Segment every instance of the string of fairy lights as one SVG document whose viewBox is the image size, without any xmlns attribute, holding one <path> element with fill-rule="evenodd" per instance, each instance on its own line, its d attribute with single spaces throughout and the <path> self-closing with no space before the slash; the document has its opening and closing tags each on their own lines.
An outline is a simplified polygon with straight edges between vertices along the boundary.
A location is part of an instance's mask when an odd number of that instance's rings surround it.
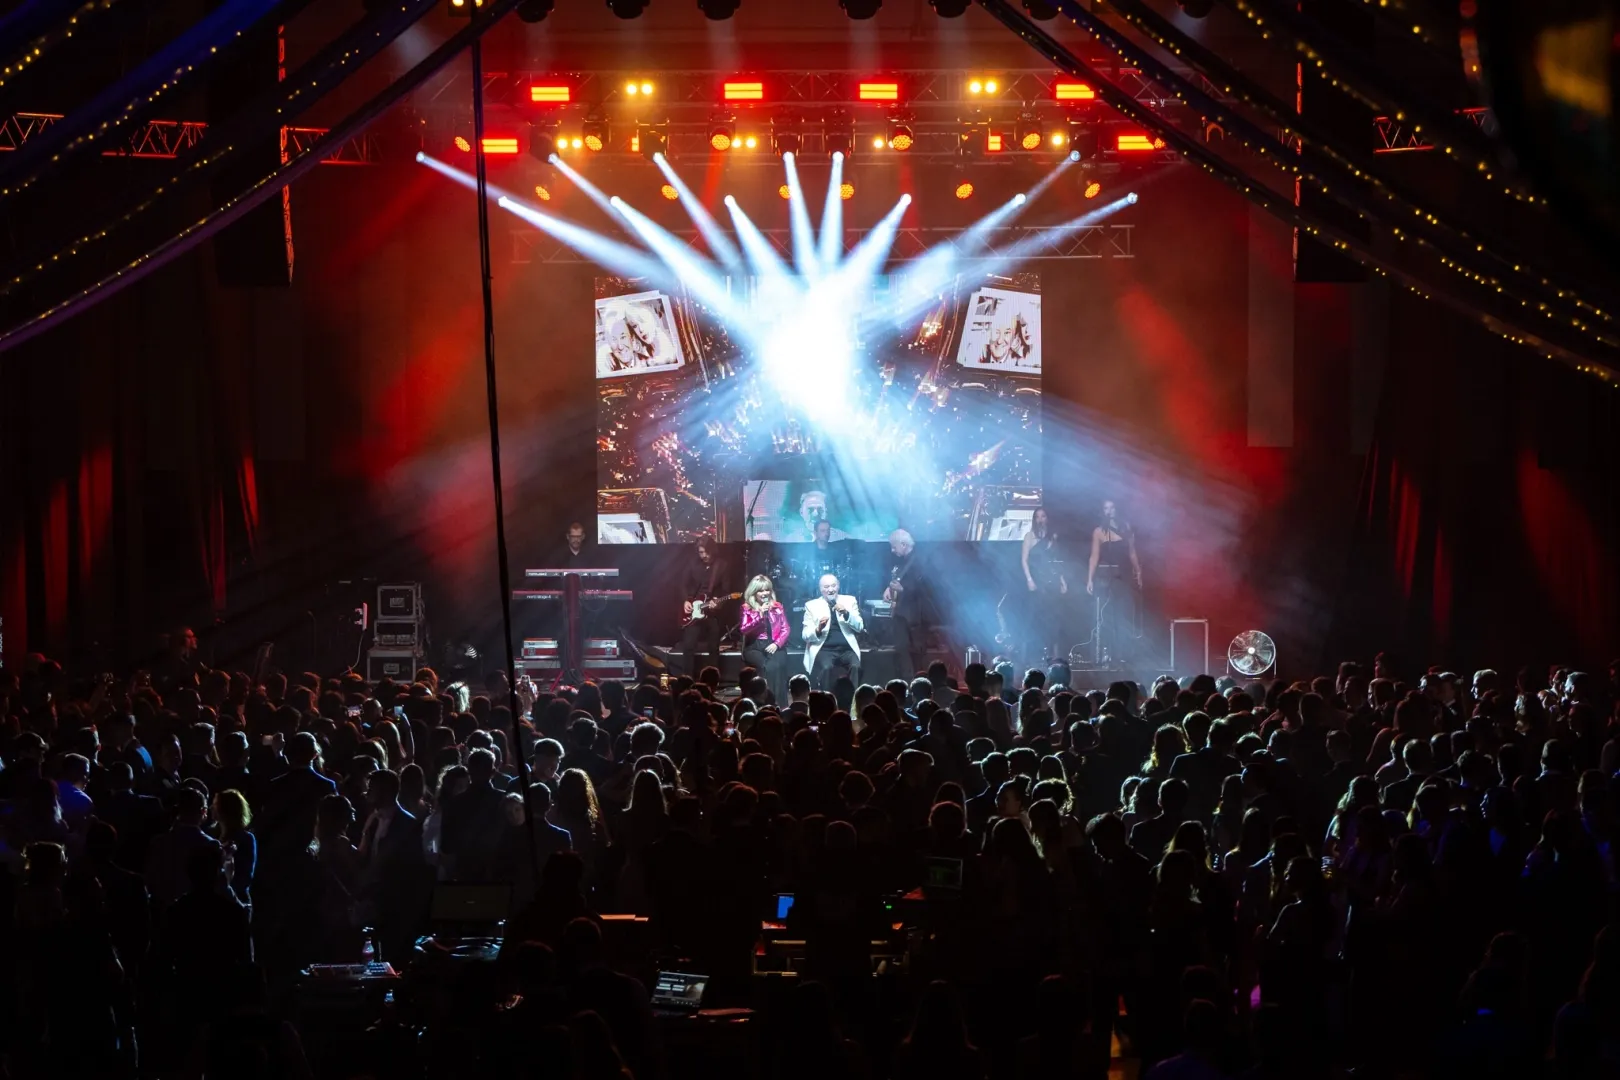
<svg viewBox="0 0 1620 1080">
<path fill-rule="evenodd" d="M 1586 328 L 1585 314 L 1612 324 L 1614 317 L 1567 286 L 1560 286 L 1532 269 L 1524 256 L 1500 252 L 1463 228 L 1420 204 L 1417 198 L 1338 147 L 1309 122 L 1206 49 L 1187 38 L 1138 0 L 1114 0 L 1112 6 L 1131 24 L 1222 87 L 1222 91 L 1259 111 L 1289 134 L 1368 185 L 1401 215 L 1401 221 L 1417 228 L 1407 239 L 1433 250 L 1444 267 L 1504 296 L 1509 288 L 1497 274 L 1512 274 L 1539 296 L 1522 300 L 1525 309 L 1551 310 L 1550 300 L 1565 304 L 1573 326 Z M 1351 199 L 1341 177 L 1333 181 L 1301 168 L 1293 173 L 1311 181 L 1336 201 L 1366 216 L 1367 208 Z M 1470 252 L 1495 265 L 1494 273 L 1470 266 L 1466 259 Z M 1105 41 L 1120 40 L 1104 23 L 1087 27 Z M 1162 66 L 1156 77 L 1193 89 L 1171 70 Z M 1130 49 L 1131 63 L 1153 62 L 1142 50 Z M 1599 342 L 1620 348 L 1620 341 L 1600 336 Z M 1272 159 L 1287 169 L 1286 158 L 1275 155 Z M 1207 100 L 1198 107 L 1220 107 Z M 1265 135 L 1274 150 L 1280 145 Z M 1447 251 L 1442 244 L 1458 245 Z M 1608 306 L 1620 306 L 1609 299 Z"/>
<path fill-rule="evenodd" d="M 410 25 L 436 6 L 436 0 L 406 0 L 385 12 L 369 16 L 278 85 L 276 97 L 245 110 L 217 129 L 212 128 L 201 153 L 187 160 L 137 204 L 111 222 L 79 234 L 64 247 L 26 267 L 0 285 L 0 293 L 9 292 L 46 272 L 62 267 L 152 209 L 168 193 L 185 187 L 193 177 L 214 167 L 230 154 L 290 121 L 333 86 L 381 52 Z M 341 141 L 329 132 L 321 145 L 341 145 Z"/>
<path fill-rule="evenodd" d="M 73 37 L 82 22 L 98 12 L 111 8 L 118 0 L 89 0 L 77 8 L 63 21 L 56 26 L 37 35 L 27 42 L 13 55 L 0 62 L 0 89 L 10 82 L 49 54 L 56 46 Z"/>
<path fill-rule="evenodd" d="M 1225 0 L 1259 30 L 1263 40 L 1280 37 L 1330 85 L 1374 111 L 1387 111 L 1395 119 L 1409 124 L 1414 134 L 1425 133 L 1425 126 L 1440 133 L 1440 137 L 1431 140 L 1438 151 L 1480 173 L 1483 179 L 1494 182 L 1498 168 L 1488 147 L 1470 148 L 1478 141 L 1477 132 L 1456 126 L 1455 117 L 1442 107 L 1404 101 L 1377 84 L 1375 76 L 1358 63 L 1340 55 L 1329 56 L 1335 50 L 1323 43 L 1321 31 L 1308 19 L 1279 5 L 1260 6 L 1261 0 Z M 1520 188 L 1505 184 L 1500 191 L 1517 202 L 1546 207 L 1546 200 Z M 1273 32 L 1272 23 L 1276 24 L 1281 33 Z"/>
<path fill-rule="evenodd" d="M 301 154 L 293 155 L 236 197 L 206 213 L 155 248 L 131 260 L 72 296 L 0 332 L 0 353 L 16 347 L 133 284 L 196 246 L 319 164 L 322 154 L 308 149 Z M 515 7 L 521 0 L 490 0 L 478 16 L 405 73 L 395 79 L 329 130 L 326 145 L 339 145 L 359 135 L 364 129 L 428 80 Z"/>
<path fill-rule="evenodd" d="M 1125 116 L 1158 133 L 1169 146 L 1216 179 L 1313 238 L 1421 298 L 1439 302 L 1472 319 L 1492 334 L 1563 363 L 1617 386 L 1616 370 L 1611 366 L 1506 319 L 1481 310 L 1479 306 L 1446 289 L 1439 288 L 1372 251 L 1370 246 L 1334 227 L 1321 222 L 1268 185 L 1248 177 L 1191 136 L 1164 124 L 1162 117 L 1101 77 L 1100 73 L 1055 40 L 1003 0 L 977 0 L 983 8 L 1066 72 L 1089 81 L 1102 100 Z M 1067 0 L 1058 0 L 1060 9 L 1067 6 Z"/>
</svg>

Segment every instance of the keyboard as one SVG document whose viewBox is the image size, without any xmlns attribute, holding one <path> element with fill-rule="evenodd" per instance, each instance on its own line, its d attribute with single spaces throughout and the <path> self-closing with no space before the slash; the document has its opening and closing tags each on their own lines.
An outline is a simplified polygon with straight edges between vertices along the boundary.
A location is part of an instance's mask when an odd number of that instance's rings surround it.
<svg viewBox="0 0 1620 1080">
<path fill-rule="evenodd" d="M 619 576 L 619 570 L 615 568 L 540 568 L 525 570 L 525 577 L 530 578 L 559 577 L 570 575 L 584 577 L 613 578 Z"/>
<path fill-rule="evenodd" d="M 626 601 L 633 599 L 633 591 L 626 589 L 581 589 L 578 594 L 582 598 Z M 553 589 L 543 590 L 513 590 L 514 600 L 561 600 L 564 596 L 564 591 Z"/>
</svg>

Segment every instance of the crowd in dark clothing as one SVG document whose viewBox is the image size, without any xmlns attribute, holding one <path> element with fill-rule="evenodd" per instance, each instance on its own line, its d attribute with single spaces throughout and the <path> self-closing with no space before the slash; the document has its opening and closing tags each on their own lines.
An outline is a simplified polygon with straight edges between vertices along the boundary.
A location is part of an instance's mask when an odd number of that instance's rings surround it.
<svg viewBox="0 0 1620 1080">
<path fill-rule="evenodd" d="M 780 703 L 754 671 L 723 691 L 712 668 L 691 679 L 512 690 L 499 674 L 476 697 L 422 669 L 412 683 L 208 671 L 182 648 L 127 682 L 81 679 L 42 657 L 0 676 L 0 858 L 10 930 L 0 1037 L 10 1075 L 311 1075 L 292 1005 L 308 966 L 380 957 L 404 971 L 419 955 L 438 882 L 511 882 L 498 992 L 449 1039 L 419 1030 L 404 1074 L 659 1079 L 680 1071 L 648 1003 L 648 963 L 706 973 L 716 1004 L 756 1006 L 755 1076 L 957 1080 L 1099 1078 L 1122 1065 L 1154 1077 L 1620 1076 L 1620 927 L 1616 929 L 1620 666 L 1606 673 L 1404 673 L 1387 657 L 1305 682 L 1192 678 L 1077 692 L 1070 671 L 969 665 L 958 680 L 940 663 L 912 681 L 815 692 L 797 675 Z M 788 990 L 761 1004 L 755 972 L 778 894 L 794 897 L 780 933 L 803 944 Z M 612 954 L 618 916 L 645 916 L 649 952 L 639 967 Z"/>
</svg>

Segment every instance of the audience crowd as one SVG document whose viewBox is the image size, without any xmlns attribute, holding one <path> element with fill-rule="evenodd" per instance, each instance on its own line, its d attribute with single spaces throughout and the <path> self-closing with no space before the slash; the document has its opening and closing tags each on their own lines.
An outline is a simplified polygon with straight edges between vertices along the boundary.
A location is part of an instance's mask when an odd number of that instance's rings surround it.
<svg viewBox="0 0 1620 1080">
<path fill-rule="evenodd" d="M 1144 1077 L 1599 1077 L 1620 1075 L 1620 928 L 1615 927 L 1619 671 L 1409 672 L 1388 655 L 1311 680 L 1240 683 L 1208 676 L 1079 692 L 1066 669 L 936 665 L 912 681 L 812 693 L 801 675 L 779 703 L 755 671 L 723 690 L 717 676 L 512 690 L 499 673 L 475 695 L 423 668 L 412 683 L 207 670 L 178 636 L 176 648 L 132 679 L 86 678 L 40 657 L 0 676 L 0 910 L 11 918 L 0 983 L 0 1047 L 11 1076 L 488 1076 L 645 1080 L 685 1074 L 741 1015 L 752 1028 L 741 1076 L 970 1080 Z M 310 966 L 376 959 L 406 974 L 379 1014 L 356 1021 L 349 1058 L 313 1038 Z M 511 882 L 501 953 L 478 978 L 452 972 L 433 908 L 442 884 Z M 709 1004 L 753 1011 L 669 1021 L 650 1007 L 647 984 L 659 968 L 706 974 Z M 794 897 L 779 927 L 776 897 Z"/>
</svg>

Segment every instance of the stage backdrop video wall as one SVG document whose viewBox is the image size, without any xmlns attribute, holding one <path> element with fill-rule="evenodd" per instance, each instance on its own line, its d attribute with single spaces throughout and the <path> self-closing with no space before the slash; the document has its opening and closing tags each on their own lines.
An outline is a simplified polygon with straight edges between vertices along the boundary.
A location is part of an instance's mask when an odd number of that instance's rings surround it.
<svg viewBox="0 0 1620 1080">
<path fill-rule="evenodd" d="M 689 543 L 708 532 L 725 541 L 808 542 L 818 521 L 827 520 L 834 539 L 883 540 L 898 527 L 920 540 L 1022 540 L 1040 497 L 1042 344 L 1040 280 L 1036 273 L 1004 276 L 965 275 L 924 292 L 901 276 L 875 278 L 856 295 L 806 311 L 804 294 L 774 295 L 770 282 L 741 277 L 727 280 L 724 295 L 666 291 L 625 277 L 597 278 L 595 290 L 599 542 L 605 544 Z"/>
</svg>

